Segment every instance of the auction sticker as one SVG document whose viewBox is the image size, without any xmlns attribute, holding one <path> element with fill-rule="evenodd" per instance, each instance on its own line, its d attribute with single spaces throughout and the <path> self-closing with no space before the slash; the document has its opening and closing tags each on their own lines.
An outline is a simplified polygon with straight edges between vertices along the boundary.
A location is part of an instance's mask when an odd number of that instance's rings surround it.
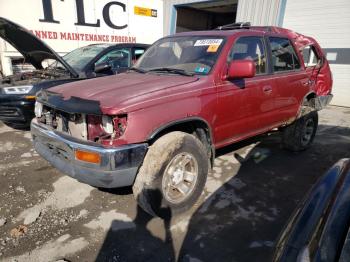
<svg viewBox="0 0 350 262">
<path fill-rule="evenodd" d="M 220 46 L 221 42 L 222 44 L 223 39 L 200 39 L 195 42 L 194 46 Z"/>
<path fill-rule="evenodd" d="M 209 45 L 207 51 L 208 52 L 217 52 L 217 51 L 219 47 L 219 45 Z"/>
</svg>

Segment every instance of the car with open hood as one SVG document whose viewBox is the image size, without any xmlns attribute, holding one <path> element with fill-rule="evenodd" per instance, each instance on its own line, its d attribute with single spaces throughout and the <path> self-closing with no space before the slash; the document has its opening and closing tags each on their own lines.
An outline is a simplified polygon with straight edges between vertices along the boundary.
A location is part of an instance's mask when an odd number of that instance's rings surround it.
<svg viewBox="0 0 350 262">
<path fill-rule="evenodd" d="M 145 44 L 130 43 L 120 44 L 94 44 L 78 48 L 68 53 L 62 57 L 30 32 L 24 28 L 4 18 L 0 18 L 0 37 L 7 41 L 23 55 L 25 62 L 33 65 L 35 70 L 3 77 L 0 81 L 0 118 L 3 122 L 17 126 L 29 126 L 31 120 L 34 116 L 34 111 L 35 95 L 39 90 L 74 81 L 120 73 L 125 71 L 136 62 L 136 61 L 149 46 Z"/>
<path fill-rule="evenodd" d="M 163 209 L 173 214 L 187 210 L 197 201 L 203 190 L 209 167 L 212 163 L 217 149 L 247 138 L 274 130 L 281 130 L 283 147 L 293 151 L 305 150 L 311 145 L 317 129 L 318 121 L 317 111 L 325 107 L 332 97 L 332 79 L 329 64 L 316 40 L 283 28 L 273 27 L 254 27 L 247 24 L 233 24 L 210 31 L 186 32 L 162 38 L 152 45 L 130 70 L 118 75 L 61 85 L 38 93 L 36 115 L 31 124 L 31 131 L 36 151 L 61 171 L 85 183 L 98 187 L 119 187 L 133 185 L 134 195 L 141 207 L 151 214 L 161 215 Z"/>
</svg>

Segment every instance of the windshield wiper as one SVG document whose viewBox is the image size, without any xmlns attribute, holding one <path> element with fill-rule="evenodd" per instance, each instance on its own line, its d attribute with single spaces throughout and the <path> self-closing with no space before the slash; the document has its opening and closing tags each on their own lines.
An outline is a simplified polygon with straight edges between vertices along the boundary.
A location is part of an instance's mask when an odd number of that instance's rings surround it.
<svg viewBox="0 0 350 262">
<path fill-rule="evenodd" d="M 128 71 L 135 71 L 139 73 L 145 73 L 149 71 L 147 71 L 139 68 L 133 67 L 131 67 L 131 69 L 130 67 Z"/>
<path fill-rule="evenodd" d="M 150 70 L 149 69 L 149 73 L 151 71 L 162 72 L 166 72 L 173 73 L 186 76 L 192 76 L 195 74 L 186 71 L 182 69 L 170 68 L 164 67 L 160 67 L 162 68 L 154 68 Z"/>
</svg>

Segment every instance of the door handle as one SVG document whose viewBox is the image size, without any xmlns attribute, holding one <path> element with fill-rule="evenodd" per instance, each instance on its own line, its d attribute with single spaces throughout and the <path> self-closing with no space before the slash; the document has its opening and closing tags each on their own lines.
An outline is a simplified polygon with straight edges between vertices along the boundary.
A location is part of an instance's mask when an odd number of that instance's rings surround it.
<svg viewBox="0 0 350 262">
<path fill-rule="evenodd" d="M 311 80 L 306 80 L 308 81 L 303 81 L 300 83 L 304 86 L 309 86 L 313 84 L 313 81 Z"/>
<path fill-rule="evenodd" d="M 272 87 L 270 86 L 264 86 L 263 88 L 263 92 L 269 94 L 272 92 Z"/>
</svg>

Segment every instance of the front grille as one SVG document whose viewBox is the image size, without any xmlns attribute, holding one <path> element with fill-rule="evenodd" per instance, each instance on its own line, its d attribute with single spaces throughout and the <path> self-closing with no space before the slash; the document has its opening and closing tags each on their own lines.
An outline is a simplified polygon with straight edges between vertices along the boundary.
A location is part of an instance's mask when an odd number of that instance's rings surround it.
<svg viewBox="0 0 350 262">
<path fill-rule="evenodd" d="M 12 117 L 21 116 L 21 115 L 20 111 L 16 108 L 6 107 L 0 107 L 0 116 L 3 117 Z"/>
<path fill-rule="evenodd" d="M 38 121 L 58 131 L 70 134 L 71 136 L 82 139 L 87 140 L 87 131 L 86 114 L 70 114 L 59 110 L 55 110 L 44 105 L 44 111 L 43 109 L 42 117 L 38 118 Z"/>
</svg>

